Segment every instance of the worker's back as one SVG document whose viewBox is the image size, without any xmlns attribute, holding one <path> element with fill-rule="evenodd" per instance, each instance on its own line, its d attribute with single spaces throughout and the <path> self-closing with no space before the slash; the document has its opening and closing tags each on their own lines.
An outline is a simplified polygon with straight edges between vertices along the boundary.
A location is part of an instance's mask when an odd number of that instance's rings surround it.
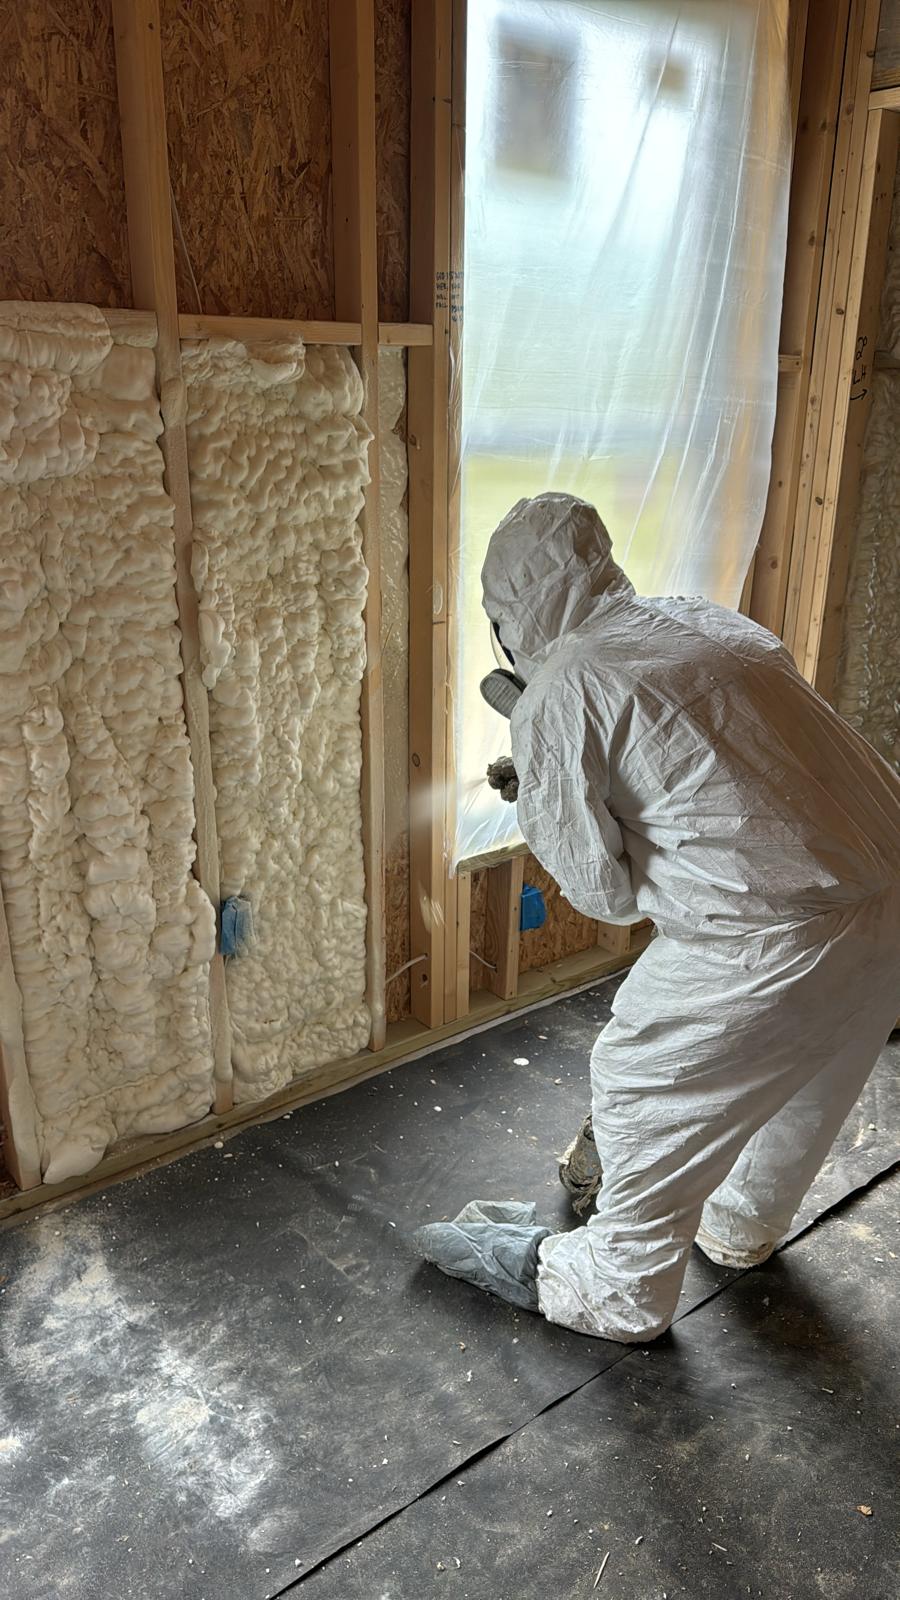
<svg viewBox="0 0 900 1600">
<path fill-rule="evenodd" d="M 485 609 L 526 688 L 511 718 L 520 825 L 531 848 L 580 911 L 622 922 L 639 911 L 680 937 L 783 926 L 853 906 L 900 880 L 900 779 L 805 683 L 778 639 L 737 614 L 702 600 L 641 599 L 612 557 L 610 536 L 594 508 L 570 495 L 549 493 L 516 505 L 492 535 L 482 574 Z"/>
<path fill-rule="evenodd" d="M 642 599 L 625 583 L 604 594 L 592 617 L 553 650 L 528 687 L 531 703 L 544 694 L 559 705 L 581 695 L 586 709 L 585 741 L 598 740 L 609 776 L 608 810 L 619 823 L 640 910 L 674 931 L 727 931 L 816 915 L 865 898 L 900 879 L 900 782 L 878 755 L 810 688 L 779 641 L 744 617 L 701 600 Z"/>
</svg>

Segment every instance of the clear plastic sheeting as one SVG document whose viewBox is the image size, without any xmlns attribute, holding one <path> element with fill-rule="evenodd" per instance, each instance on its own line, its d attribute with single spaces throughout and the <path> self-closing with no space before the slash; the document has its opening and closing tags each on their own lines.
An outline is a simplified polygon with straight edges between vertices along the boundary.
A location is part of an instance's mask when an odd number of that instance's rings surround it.
<svg viewBox="0 0 900 1600">
<path fill-rule="evenodd" d="M 736 606 L 765 511 L 774 418 L 790 163 L 785 0 L 554 0 L 481 0 L 477 27 L 469 28 L 467 78 L 460 567 L 455 582 L 458 620 L 454 710 L 457 786 L 453 865 L 516 841 L 516 818 L 484 781 L 487 763 L 508 752 L 508 730 L 480 699 L 479 680 L 494 664 L 481 599 L 480 571 L 490 532 L 517 500 L 550 489 L 568 490 L 596 504 L 613 537 L 615 556 L 642 593 L 701 595 Z"/>
</svg>

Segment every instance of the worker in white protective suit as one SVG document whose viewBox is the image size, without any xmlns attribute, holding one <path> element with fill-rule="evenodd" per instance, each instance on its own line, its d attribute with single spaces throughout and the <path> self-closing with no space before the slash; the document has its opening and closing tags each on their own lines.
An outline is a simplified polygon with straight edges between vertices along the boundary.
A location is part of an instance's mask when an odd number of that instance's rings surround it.
<svg viewBox="0 0 900 1600">
<path fill-rule="evenodd" d="M 527 844 L 577 911 L 620 925 L 651 917 L 659 932 L 618 990 L 591 1062 L 597 1206 L 586 1225 L 558 1235 L 536 1225 L 533 1206 L 474 1203 L 455 1222 L 419 1230 L 421 1252 L 442 1267 L 582 1333 L 623 1341 L 648 1341 L 670 1326 L 694 1240 L 714 1261 L 743 1267 L 763 1261 L 780 1242 L 874 1065 L 900 1010 L 900 782 L 885 763 L 804 681 L 782 643 L 752 621 L 701 599 L 642 599 L 613 560 L 608 533 L 593 507 L 569 495 L 549 494 L 518 503 L 492 535 L 483 571 L 484 605 L 522 690 L 510 718 L 520 826 Z M 589 1138 L 580 1151 L 579 1182 L 588 1181 Z"/>
</svg>

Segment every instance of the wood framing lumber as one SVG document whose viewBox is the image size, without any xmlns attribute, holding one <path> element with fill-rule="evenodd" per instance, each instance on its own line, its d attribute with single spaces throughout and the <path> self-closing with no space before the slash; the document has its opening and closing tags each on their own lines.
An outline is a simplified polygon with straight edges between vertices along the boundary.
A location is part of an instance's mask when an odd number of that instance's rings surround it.
<svg viewBox="0 0 900 1600">
<path fill-rule="evenodd" d="M 331 87 L 335 309 L 338 317 L 360 322 L 357 358 L 364 385 L 364 417 L 373 433 L 369 448 L 369 481 L 362 518 L 363 552 L 369 575 L 365 613 L 366 665 L 361 698 L 363 756 L 361 798 L 368 920 L 366 965 L 367 999 L 371 1020 L 370 1048 L 377 1051 L 384 1044 L 386 1025 L 385 980 L 386 929 L 385 924 L 384 750 L 380 517 L 379 512 L 380 478 L 378 427 L 378 288 L 375 165 L 375 43 L 374 0 L 331 0 L 329 26 Z"/>
<path fill-rule="evenodd" d="M 246 343 L 283 339 L 299 338 L 308 344 L 333 344 L 354 347 L 359 345 L 361 340 L 361 326 L 358 320 L 314 321 L 291 319 L 181 313 L 178 318 L 180 337 L 185 338 L 220 337 Z"/>
<path fill-rule="evenodd" d="M 900 5 L 897 0 L 882 0 L 874 64 L 873 81 L 877 89 L 900 85 Z"/>
<path fill-rule="evenodd" d="M 157 320 L 155 312 L 139 310 L 103 307 L 102 312 L 112 333 L 123 331 L 133 335 L 139 332 L 155 336 L 157 332 Z"/>
<path fill-rule="evenodd" d="M 808 0 L 789 0 L 787 51 L 790 98 L 792 144 L 792 172 L 794 155 L 796 151 L 808 16 Z M 773 449 L 773 466 L 779 442 L 782 449 L 790 439 L 790 419 L 797 409 L 797 397 L 786 392 L 779 381 L 777 392 L 775 438 Z M 759 550 L 759 545 L 750 559 L 738 605 L 739 612 L 749 617 L 752 613 L 753 594 Z M 802 354 L 780 351 L 778 357 L 779 380 L 786 374 L 797 375 L 802 374 L 804 363 Z"/>
<path fill-rule="evenodd" d="M 597 946 L 611 955 L 622 956 L 627 954 L 630 948 L 632 930 L 629 925 L 622 926 L 600 922 L 597 925 Z"/>
<path fill-rule="evenodd" d="M 824 585 L 828 568 L 836 491 L 831 467 L 835 418 L 848 401 L 852 367 L 845 359 L 846 312 L 854 254 L 858 200 L 861 186 L 873 58 L 880 0 L 852 0 L 837 143 L 828 215 L 827 236 L 813 349 L 813 359 L 783 635 L 801 670 L 810 677 L 814 673 Z"/>
<path fill-rule="evenodd" d="M 413 323 L 400 323 L 380 322 L 379 327 L 379 342 L 382 346 L 395 347 L 411 347 L 430 346 L 433 340 L 433 330 L 431 324 Z"/>
<path fill-rule="evenodd" d="M 521 902 L 524 872 L 524 857 L 517 856 L 490 871 L 488 881 L 484 955 L 492 970 L 488 970 L 488 988 L 501 998 L 509 999 L 515 996 L 518 988 Z"/>
<path fill-rule="evenodd" d="M 451 123 L 449 157 L 450 213 L 449 258 L 447 297 L 449 301 L 449 358 L 447 412 L 447 577 L 445 642 L 448 715 L 445 723 L 443 829 L 448 851 L 456 833 L 457 813 L 456 732 L 454 713 L 454 674 L 461 644 L 456 584 L 461 552 L 461 444 L 462 305 L 458 287 L 462 277 L 464 220 L 465 93 L 467 0 L 453 0 L 451 58 Z M 471 884 L 467 875 L 448 876 L 449 864 L 445 858 L 444 894 L 448 933 L 445 943 L 444 1022 L 467 1013 L 471 967 Z M 448 936 L 455 925 L 455 939 Z"/>
<path fill-rule="evenodd" d="M 635 923 L 623 927 L 611 924 L 598 923 L 597 946 L 611 955 L 619 958 L 628 959 L 640 953 L 649 943 L 653 933 L 653 923 L 648 919 L 643 919 Z"/>
<path fill-rule="evenodd" d="M 833 424 L 819 557 L 811 612 L 807 625 L 805 669 L 822 696 L 831 697 L 842 643 L 844 611 L 865 437 L 872 406 L 872 375 L 889 238 L 900 125 L 899 113 L 876 111 L 869 114 L 846 309 L 840 381 Z"/>
<path fill-rule="evenodd" d="M 460 1021 L 468 1014 L 470 1005 L 471 887 L 470 874 L 456 873 L 456 939 L 455 943 L 456 961 L 456 985 L 453 1008 L 453 1018 Z"/>
<path fill-rule="evenodd" d="M 792 163 L 796 151 L 808 13 L 808 0 L 789 0 L 787 52 L 791 115 Z M 779 381 L 776 401 L 776 438 L 781 424 L 781 431 L 784 441 L 789 438 L 788 420 L 791 410 L 797 407 L 797 398 L 786 394 Z M 751 557 L 737 609 L 744 615 L 751 615 L 752 601 L 758 555 L 758 547 Z M 800 374 L 803 370 L 803 354 L 780 351 L 778 357 L 779 380 L 784 374 Z"/>
<path fill-rule="evenodd" d="M 329 344 L 356 347 L 362 344 L 362 325 L 358 320 L 332 321 L 180 313 L 179 328 L 182 338 L 222 337 L 248 343 L 284 338 L 298 337 L 308 344 Z M 422 324 L 379 322 L 377 340 L 379 345 L 390 347 L 417 347 L 430 345 L 432 341 L 432 326 Z"/>
<path fill-rule="evenodd" d="M 192 519 L 187 453 L 185 388 L 181 365 L 158 0 L 112 0 L 133 298 L 138 309 L 155 312 L 157 323 L 156 362 L 163 427 L 161 442 L 168 493 L 173 501 L 177 600 L 181 633 L 182 683 L 195 786 L 196 876 L 215 909 L 218 931 L 220 914 L 220 883 L 207 692 L 202 682 L 197 599 L 191 576 Z M 216 1111 L 226 1111 L 232 1103 L 231 1036 L 225 984 L 224 960 L 217 948 L 210 970 L 210 1015 L 213 1043 Z"/>
<path fill-rule="evenodd" d="M 523 840 L 517 844 L 498 847 L 468 858 L 459 863 L 457 871 L 471 873 L 496 866 L 516 856 L 527 856 L 529 852 L 527 844 Z"/>
<path fill-rule="evenodd" d="M 459 945 L 461 931 L 466 941 L 466 949 L 468 953 L 469 936 L 459 925 L 459 876 L 449 876 L 446 871 L 446 853 L 443 858 L 444 880 L 441 891 L 445 922 L 442 1016 L 444 1022 L 452 1021 L 455 1017 L 459 984 L 459 971 L 461 964 Z M 444 802 L 448 799 L 451 780 L 448 775 L 443 795 Z M 464 898 L 462 911 L 465 918 L 466 902 Z"/>
<path fill-rule="evenodd" d="M 446 735 L 450 715 L 447 636 L 448 418 L 450 378 L 449 345 L 451 18 L 451 0 L 417 0 L 412 15 L 411 191 L 412 201 L 410 308 L 412 321 L 433 326 L 432 346 L 410 348 L 408 359 L 410 659 L 410 955 L 427 957 L 412 969 L 411 1008 L 416 1019 L 434 1028 L 444 1021 L 446 943 L 450 924 L 446 907 L 448 878 L 444 821 L 447 790 Z"/>
<path fill-rule="evenodd" d="M 803 61 L 806 44 L 809 7 L 809 0 L 789 0 L 788 31 L 788 71 L 790 91 L 792 132 L 795 139 L 798 125 L 803 71 Z"/>
<path fill-rule="evenodd" d="M 3 1130 L 3 1157 L 7 1168 L 20 1190 L 32 1189 L 41 1183 L 41 1168 L 35 1103 L 27 1065 L 24 1035 L 22 998 L 15 975 L 6 912 L 0 890 L 0 1118 Z"/>
<path fill-rule="evenodd" d="M 769 491 L 764 519 L 753 568 L 749 615 L 776 634 L 782 635 L 802 462 L 806 440 L 816 321 L 835 153 L 850 0 L 818 0 L 817 25 L 807 31 L 793 159 L 781 335 L 782 350 L 799 353 L 800 367 L 795 381 L 779 383 Z"/>
</svg>

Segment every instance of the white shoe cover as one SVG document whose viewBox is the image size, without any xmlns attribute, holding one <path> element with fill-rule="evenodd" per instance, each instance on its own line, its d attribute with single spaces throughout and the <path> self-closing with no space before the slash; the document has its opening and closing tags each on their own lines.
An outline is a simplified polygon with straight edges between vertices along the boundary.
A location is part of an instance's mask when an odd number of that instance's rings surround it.
<svg viewBox="0 0 900 1600">
<path fill-rule="evenodd" d="M 754 1249 L 742 1249 L 734 1247 L 708 1233 L 701 1223 L 694 1242 L 706 1256 L 717 1265 L 735 1269 L 747 1269 L 762 1264 L 770 1258 L 777 1246 L 777 1242 L 765 1244 Z"/>
</svg>

